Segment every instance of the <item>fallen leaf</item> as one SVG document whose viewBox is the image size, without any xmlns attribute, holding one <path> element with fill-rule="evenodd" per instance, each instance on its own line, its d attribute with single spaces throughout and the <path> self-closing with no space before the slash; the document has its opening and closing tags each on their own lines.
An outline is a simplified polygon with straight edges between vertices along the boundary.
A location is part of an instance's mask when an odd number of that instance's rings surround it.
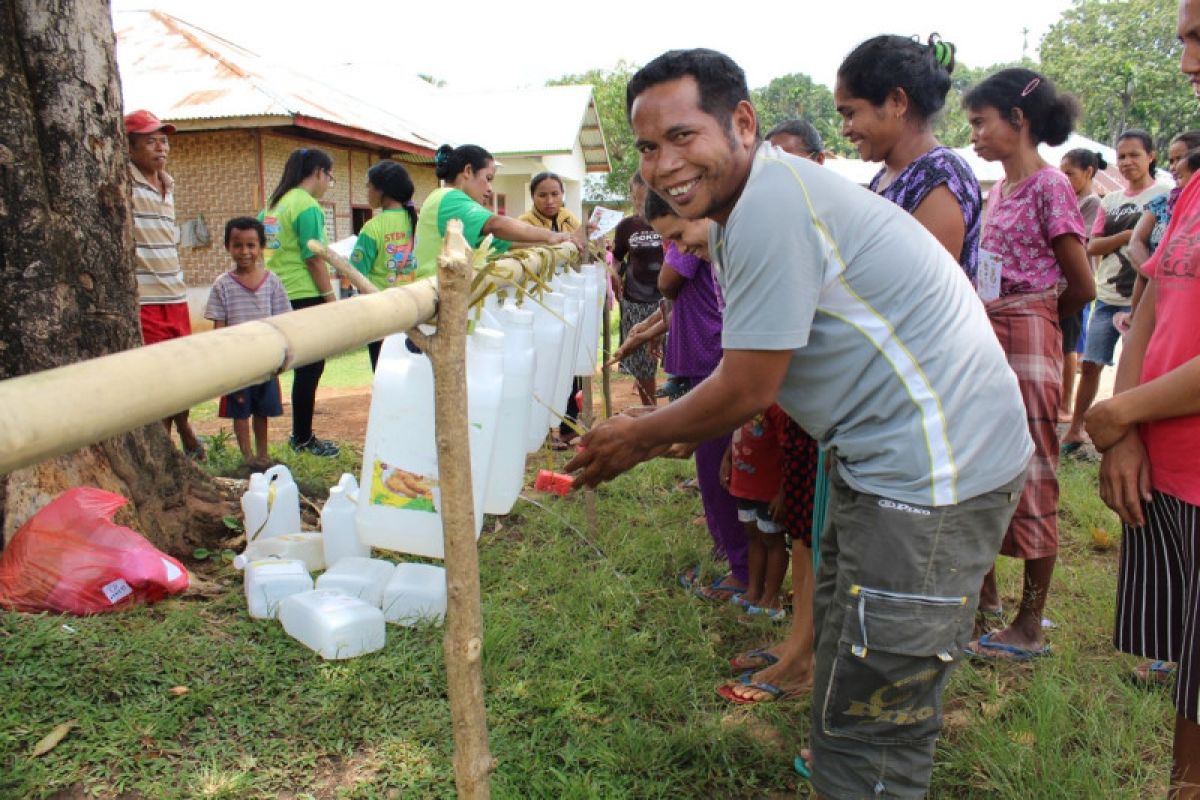
<svg viewBox="0 0 1200 800">
<path fill-rule="evenodd" d="M 43 755 L 49 752 L 57 746 L 78 723 L 78 719 L 72 719 L 57 726 L 36 744 L 31 753 L 31 757 L 35 758 Z"/>
<path fill-rule="evenodd" d="M 1106 550 L 1113 546 L 1112 536 L 1107 531 L 1102 528 L 1096 527 L 1091 527 L 1091 533 L 1093 546 L 1101 550 Z"/>
<path fill-rule="evenodd" d="M 169 694 L 177 697 L 185 695 L 189 693 L 190 691 L 189 687 L 183 686 L 175 686 L 168 690 Z"/>
<path fill-rule="evenodd" d="M 1011 740 L 1015 743 L 1033 747 L 1037 741 L 1036 735 L 1030 731 L 1011 731 L 1009 734 Z"/>
<path fill-rule="evenodd" d="M 1002 707 L 1002 703 L 999 701 L 994 701 L 990 702 L 986 701 L 981 703 L 980 709 L 982 714 L 985 719 L 992 719 L 999 713 Z"/>
</svg>

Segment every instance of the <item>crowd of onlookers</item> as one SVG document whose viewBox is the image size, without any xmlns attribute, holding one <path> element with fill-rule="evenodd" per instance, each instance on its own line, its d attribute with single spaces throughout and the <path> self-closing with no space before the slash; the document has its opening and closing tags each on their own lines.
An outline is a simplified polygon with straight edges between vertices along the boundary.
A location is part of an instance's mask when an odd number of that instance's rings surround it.
<svg viewBox="0 0 1200 800">
<path fill-rule="evenodd" d="M 1182 131 L 1164 149 L 1174 189 L 1157 181 L 1160 151 L 1147 132 L 1127 129 L 1116 138 L 1116 165 L 1125 187 L 1098 198 L 1092 180 L 1109 165 L 1101 153 L 1077 149 L 1048 164 L 1038 147 L 1064 143 L 1081 111 L 1075 99 L 1030 68 L 1000 69 L 963 94 L 975 151 L 1005 173 L 985 195 L 968 165 L 933 134 L 955 67 L 955 47 L 937 37 L 876 36 L 857 46 L 840 65 L 834 94 L 844 136 L 879 170 L 865 192 L 822 168 L 825 146 L 814 127 L 799 118 L 776 126 L 762 139 L 740 67 L 713 50 L 671 51 L 642 68 L 628 84 L 627 109 L 642 160 L 630 186 L 633 212 L 616 230 L 611 253 L 621 312 L 621 361 L 645 407 L 671 400 L 654 413 L 614 418 L 587 433 L 569 467 L 588 486 L 662 453 L 695 458 L 696 481 L 713 547 L 729 571 L 705 578 L 696 564 L 677 576 L 698 597 L 790 626 L 782 642 L 733 656 L 734 678 L 716 689 L 729 702 L 754 705 L 813 693 L 810 747 L 796 763 L 824 797 L 921 797 L 928 786 L 945 682 L 958 660 L 1015 662 L 1051 656 L 1042 619 L 1058 556 L 1059 458 L 1100 456 L 1100 495 L 1123 519 L 1115 645 L 1142 658 L 1138 680 L 1173 683 L 1177 716 L 1174 793 L 1200 797 L 1200 663 L 1197 652 L 1200 412 L 1199 190 L 1188 181 L 1200 164 L 1200 131 Z M 360 233 L 350 261 L 382 290 L 431 274 L 447 221 L 458 218 L 470 245 L 494 234 L 496 248 L 583 239 L 584 227 L 563 206 L 563 181 L 548 172 L 532 180 L 533 212 L 513 220 L 488 208 L 496 161 L 480 146 L 440 148 L 435 167 L 442 184 L 415 210 L 411 177 L 394 161 L 372 166 L 366 184 L 375 215 Z M 306 244 L 326 236 L 320 198 L 334 180 L 332 159 L 318 148 L 295 150 L 265 208 L 227 222 L 224 239 L 233 266 L 213 287 L 205 316 L 221 327 L 338 299 L 325 264 Z M 143 330 L 147 344 L 189 332 L 173 231 L 172 181 L 164 169 L 172 127 L 142 110 L 127 116 Z M 266 460 L 267 418 L 283 413 L 277 380 L 222 398 L 247 462 Z M 313 407 L 323 363 L 294 371 L 291 446 L 320 456 L 338 449 L 312 432 Z M 1183 71 L 1200 87 L 1200 0 L 1182 0 Z M 1023 585 L 1015 608 L 1005 608 L 992 569 L 997 554 L 1023 560 Z M 196 459 L 205 456 L 183 413 L 164 421 Z M 1114 397 L 1096 403 L 1101 371 L 1112 363 L 1121 346 Z M 556 441 L 563 448 L 576 436 L 568 422 Z M 791 605 L 782 586 L 791 563 Z"/>
</svg>

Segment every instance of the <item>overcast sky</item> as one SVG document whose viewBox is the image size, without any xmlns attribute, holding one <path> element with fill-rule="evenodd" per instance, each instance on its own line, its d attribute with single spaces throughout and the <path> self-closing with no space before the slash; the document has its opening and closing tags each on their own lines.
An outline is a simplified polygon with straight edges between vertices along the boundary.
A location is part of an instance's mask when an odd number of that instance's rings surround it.
<svg viewBox="0 0 1200 800">
<path fill-rule="evenodd" d="M 987 4 L 962 0 L 858 0 L 844 3 L 774 2 L 759 0 L 600 0 L 596 2 L 504 2 L 476 0 L 173 0 L 112 0 L 113 10 L 158 8 L 267 57 L 283 60 L 302 72 L 318 73 L 322 64 L 352 61 L 413 74 L 429 73 L 456 88 L 479 89 L 542 85 L 548 79 L 593 68 L 611 68 L 621 59 L 641 65 L 669 48 L 705 46 L 728 53 L 745 69 L 750 87 L 759 87 L 780 75 L 800 71 L 831 86 L 838 64 L 855 44 L 880 32 L 924 36 L 935 31 L 958 46 L 959 61 L 975 68 L 1021 57 L 1024 43 L 1033 57 L 1043 34 L 1070 4 L 1070 0 L 1013 0 Z"/>
</svg>

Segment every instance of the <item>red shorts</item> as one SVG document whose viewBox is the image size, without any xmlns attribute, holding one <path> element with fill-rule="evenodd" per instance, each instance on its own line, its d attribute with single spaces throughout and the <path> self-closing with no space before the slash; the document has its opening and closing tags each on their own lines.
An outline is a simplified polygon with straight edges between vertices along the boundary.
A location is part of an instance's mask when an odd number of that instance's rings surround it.
<svg viewBox="0 0 1200 800">
<path fill-rule="evenodd" d="M 192 334 L 191 332 L 189 307 L 187 302 L 165 304 L 149 304 L 140 306 L 140 317 L 144 344 L 148 345 Z"/>
</svg>

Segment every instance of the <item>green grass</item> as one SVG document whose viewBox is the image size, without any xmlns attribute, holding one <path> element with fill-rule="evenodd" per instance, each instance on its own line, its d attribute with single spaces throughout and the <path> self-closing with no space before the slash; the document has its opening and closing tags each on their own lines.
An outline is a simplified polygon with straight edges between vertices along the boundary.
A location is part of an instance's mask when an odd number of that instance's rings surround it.
<svg viewBox="0 0 1200 800">
<path fill-rule="evenodd" d="M 192 566 L 221 588 L 210 597 L 191 596 L 100 618 L 0 614 L 0 797 L 45 798 L 67 789 L 128 798 L 453 798 L 452 740 L 441 651 L 442 628 L 390 628 L 384 651 L 346 662 L 324 662 L 285 635 L 277 623 L 247 618 L 238 573 L 219 560 Z M 806 737 L 808 702 L 741 709 L 714 695 L 733 652 L 772 641 L 783 628 L 687 597 L 675 584 L 675 573 L 698 561 L 713 575 L 696 495 L 674 488 L 689 466 L 660 461 L 644 466 L 597 492 L 599 531 L 586 533 L 583 496 L 519 501 L 512 515 L 486 526 L 480 549 L 485 627 L 484 670 L 491 750 L 499 763 L 491 785 L 497 798 L 763 798 L 806 795 L 789 765 Z M 1095 466 L 1065 465 L 1063 547 L 1047 614 L 1059 627 L 1050 633 L 1055 656 L 1025 665 L 962 667 L 947 694 L 947 722 L 931 793 L 934 798 L 1139 798 L 1164 794 L 1169 760 L 1170 703 L 1166 692 L 1135 689 L 1124 679 L 1133 661 L 1114 654 L 1110 645 L 1116 554 L 1092 550 L 1090 525 L 1118 532 L 1114 519 L 1094 497 Z M 29 751 L 55 724 L 78 718 L 79 726 L 49 754 L 34 760 Z M 1001 588 L 1010 605 L 1019 590 L 1019 564 L 1001 562 Z M 327 463 L 318 478 L 328 486 L 341 467 Z M 179 698 L 167 691 L 176 685 L 190 688 Z M 537 456 L 530 469 L 547 466 L 546 456 Z"/>
<path fill-rule="evenodd" d="M 333 358 L 327 359 L 320 383 L 320 388 L 350 388 L 371 385 L 373 376 L 366 347 L 349 351 Z M 214 399 L 194 406 L 191 410 L 191 418 L 195 421 L 205 421 L 217 417 L 218 400 Z M 283 398 L 290 396 L 293 377 L 293 371 L 289 370 L 279 375 Z"/>
</svg>

